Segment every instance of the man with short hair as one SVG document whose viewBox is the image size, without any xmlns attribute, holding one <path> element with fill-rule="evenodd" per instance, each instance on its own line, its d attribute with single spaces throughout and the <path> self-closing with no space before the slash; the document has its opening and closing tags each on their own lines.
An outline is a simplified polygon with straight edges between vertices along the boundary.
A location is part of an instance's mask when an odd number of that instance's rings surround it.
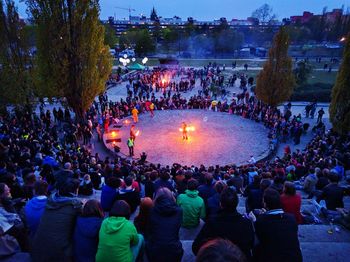
<svg viewBox="0 0 350 262">
<path fill-rule="evenodd" d="M 122 200 L 126 201 L 129 205 L 131 210 L 131 213 L 134 213 L 140 203 L 140 195 L 134 187 L 133 189 L 133 179 L 131 176 L 129 176 L 124 179 L 125 184 L 125 188 L 121 189 L 118 194 L 116 199 L 118 200 Z"/>
<path fill-rule="evenodd" d="M 284 213 L 280 200 L 280 194 L 274 189 L 269 188 L 265 190 L 263 197 L 263 202 L 266 212 L 257 217 L 255 224 L 255 229 L 259 244 L 256 249 L 255 252 L 256 261 L 264 261 L 277 262 L 281 261 L 288 262 L 297 262 L 302 261 L 302 257 L 298 237 L 298 226 L 295 217 L 291 214 Z"/>
<path fill-rule="evenodd" d="M 214 216 L 210 217 L 197 236 L 193 243 L 192 248 L 194 254 L 196 254 L 202 245 L 204 245 L 208 239 L 219 238 L 227 239 L 240 248 L 246 256 L 247 258 L 251 258 L 252 254 L 251 252 L 254 244 L 254 232 L 252 224 L 249 220 L 237 212 L 238 198 L 236 191 L 231 188 L 225 188 L 220 195 L 220 202 L 221 210 Z"/>
<path fill-rule="evenodd" d="M 197 189 L 199 183 L 194 179 L 190 179 L 187 185 L 187 189 L 184 194 L 180 194 L 177 199 L 177 203 L 183 210 L 183 217 L 182 226 L 185 228 L 194 228 L 198 226 L 200 222 L 200 219 L 204 219 L 206 214 L 205 209 L 205 205 L 203 199 L 197 194 L 199 193 Z"/>
</svg>

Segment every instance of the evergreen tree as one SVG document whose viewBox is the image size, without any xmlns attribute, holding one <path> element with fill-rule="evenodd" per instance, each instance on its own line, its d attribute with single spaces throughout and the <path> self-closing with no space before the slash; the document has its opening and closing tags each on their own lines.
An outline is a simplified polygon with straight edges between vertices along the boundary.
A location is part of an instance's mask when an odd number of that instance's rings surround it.
<svg viewBox="0 0 350 262">
<path fill-rule="evenodd" d="M 83 120 L 86 111 L 90 106 L 96 96 L 104 91 L 106 81 L 111 71 L 112 63 L 109 47 L 104 44 L 104 28 L 99 19 L 99 7 L 98 0 L 81 0 L 77 1 L 69 0 L 26 0 L 28 8 L 37 26 L 37 46 L 38 82 L 47 92 L 53 96 L 61 96 L 65 97 L 69 105 L 74 111 L 78 120 Z"/>
<path fill-rule="evenodd" d="M 346 41 L 343 56 L 342 63 L 339 69 L 335 84 L 332 90 L 331 102 L 329 110 L 330 114 L 330 119 L 333 125 L 333 127 L 338 133 L 345 134 L 350 131 L 350 33 L 346 36 Z"/>
<path fill-rule="evenodd" d="M 24 24 L 20 19 L 13 0 L 0 0 L 0 81 L 0 105 L 4 108 L 7 104 L 24 105 L 22 104 L 30 105 L 34 93 L 33 74 L 33 68 L 32 57 L 30 53 L 28 35 Z"/>
<path fill-rule="evenodd" d="M 257 79 L 256 94 L 258 98 L 269 105 L 276 106 L 280 103 L 285 101 L 289 99 L 293 91 L 295 84 L 295 79 L 292 70 L 292 59 L 287 55 L 289 44 L 289 37 L 283 26 L 275 36 L 273 44 L 269 51 L 269 57 L 263 67 L 263 70 L 258 74 Z"/>
</svg>

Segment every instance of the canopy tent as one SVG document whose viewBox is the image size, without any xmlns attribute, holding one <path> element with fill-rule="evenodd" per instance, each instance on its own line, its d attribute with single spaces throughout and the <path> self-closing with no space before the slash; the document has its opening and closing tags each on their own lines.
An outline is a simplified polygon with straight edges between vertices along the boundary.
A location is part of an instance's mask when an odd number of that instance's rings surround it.
<svg viewBox="0 0 350 262">
<path fill-rule="evenodd" d="M 129 66 L 128 67 L 129 70 L 144 70 L 145 68 L 146 67 L 138 63 L 134 63 L 136 64 L 133 64 Z"/>
</svg>

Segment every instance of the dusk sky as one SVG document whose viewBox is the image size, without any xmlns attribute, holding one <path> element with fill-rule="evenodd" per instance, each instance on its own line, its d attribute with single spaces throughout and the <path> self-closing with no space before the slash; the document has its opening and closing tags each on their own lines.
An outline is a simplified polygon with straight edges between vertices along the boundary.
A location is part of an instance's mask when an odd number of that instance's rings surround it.
<svg viewBox="0 0 350 262">
<path fill-rule="evenodd" d="M 344 5 L 346 11 L 350 4 L 349 0 L 100 0 L 101 10 L 101 19 L 106 19 L 110 16 L 115 16 L 119 19 L 128 17 L 128 11 L 114 8 L 119 7 L 132 8 L 136 10 L 132 15 L 146 14 L 148 17 L 153 6 L 155 7 L 159 16 L 166 17 L 180 16 L 184 20 L 191 16 L 198 20 L 210 20 L 217 19 L 221 17 L 226 17 L 229 21 L 233 18 L 244 19 L 251 15 L 252 11 L 266 3 L 272 6 L 274 12 L 279 20 L 292 15 L 300 15 L 304 11 L 310 11 L 318 14 L 322 12 L 323 7 L 327 6 L 328 10 L 335 8 L 339 8 Z M 19 5 L 19 12 L 22 17 L 26 17 L 25 4 L 20 2 L 20 0 L 15 0 Z"/>
</svg>

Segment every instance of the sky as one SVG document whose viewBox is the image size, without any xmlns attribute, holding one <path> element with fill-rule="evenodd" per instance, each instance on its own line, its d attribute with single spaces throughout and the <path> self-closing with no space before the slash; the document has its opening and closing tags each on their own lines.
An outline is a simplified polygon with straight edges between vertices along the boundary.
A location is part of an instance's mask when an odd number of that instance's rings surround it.
<svg viewBox="0 0 350 262">
<path fill-rule="evenodd" d="M 131 8 L 137 10 L 131 13 L 133 15 L 143 14 L 149 16 L 153 5 L 157 12 L 158 16 L 167 17 L 172 17 L 176 15 L 185 20 L 189 17 L 202 21 L 218 19 L 225 16 L 229 21 L 234 18 L 239 19 L 245 19 L 252 14 L 253 11 L 265 3 L 270 5 L 279 20 L 292 15 L 301 15 L 303 11 L 309 11 L 319 15 L 326 5 L 329 11 L 334 8 L 339 8 L 344 5 L 345 9 L 350 8 L 350 0 L 100 0 L 101 10 L 100 18 L 104 20 L 111 16 L 116 16 L 118 19 L 127 18 L 130 13 L 126 10 L 118 9 L 114 7 Z M 18 0 L 14 1 L 19 4 L 19 12 L 22 17 L 27 17 L 25 4 Z"/>
</svg>

